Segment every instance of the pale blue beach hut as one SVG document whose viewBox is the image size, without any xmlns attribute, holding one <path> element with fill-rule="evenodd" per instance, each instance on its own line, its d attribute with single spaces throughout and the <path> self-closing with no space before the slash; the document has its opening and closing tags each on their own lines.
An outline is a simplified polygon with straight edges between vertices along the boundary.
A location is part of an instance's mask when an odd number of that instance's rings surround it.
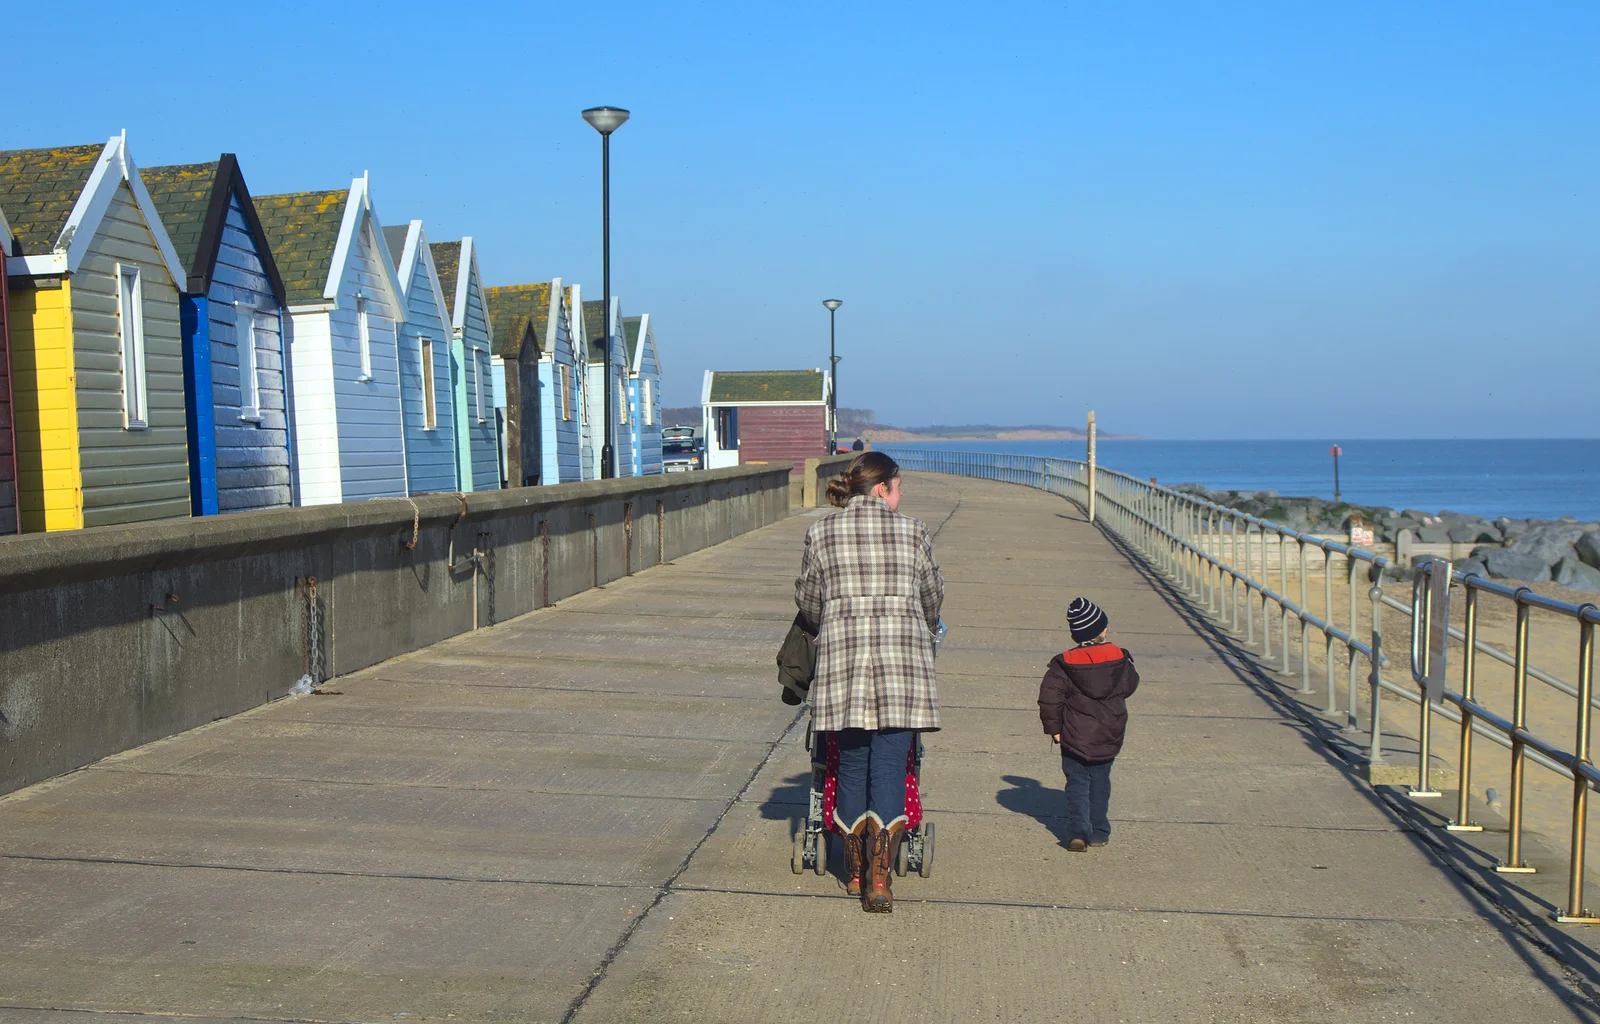
<svg viewBox="0 0 1600 1024">
<path fill-rule="evenodd" d="M 448 306 L 452 331 L 452 369 L 457 418 L 455 422 L 458 468 L 458 488 L 463 491 L 499 489 L 501 478 L 501 452 L 493 389 L 493 334 L 486 306 L 473 237 L 468 236 L 459 241 L 432 243 L 433 257 Z"/>
<path fill-rule="evenodd" d="M 407 225 L 383 228 L 389 254 L 396 259 L 396 270 L 405 304 L 405 319 L 396 325 L 409 487 L 412 494 L 457 490 L 457 452 L 450 366 L 451 329 L 448 318 L 448 306 L 422 221 L 413 219 Z"/>
<path fill-rule="evenodd" d="M 652 475 L 662 473 L 662 426 L 659 400 L 661 380 L 661 367 L 650 314 L 623 319 L 623 331 L 627 346 L 628 386 L 631 426 L 630 432 L 634 475 Z"/>
<path fill-rule="evenodd" d="M 295 469 L 300 503 L 312 505 L 410 494 L 406 464 L 396 324 L 406 317 L 403 297 L 364 175 L 345 189 L 255 197 L 261 224 L 283 279 L 289 315 L 292 405 L 295 424 Z"/>
<path fill-rule="evenodd" d="M 584 478 L 581 466 L 581 384 L 574 345 L 570 299 L 573 288 L 563 288 L 560 277 L 550 282 L 491 287 L 484 289 L 493 322 L 507 325 L 524 316 L 530 321 L 539 346 L 538 372 L 538 430 L 540 483 L 547 485 L 574 482 Z M 524 440 L 530 434 L 524 429 Z"/>
</svg>

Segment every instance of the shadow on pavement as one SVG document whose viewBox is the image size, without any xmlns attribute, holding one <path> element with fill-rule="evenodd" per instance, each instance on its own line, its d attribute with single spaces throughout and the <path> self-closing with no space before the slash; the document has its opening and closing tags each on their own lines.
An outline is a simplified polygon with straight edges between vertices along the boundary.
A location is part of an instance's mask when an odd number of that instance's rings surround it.
<svg viewBox="0 0 1600 1024">
<path fill-rule="evenodd" d="M 997 792 L 995 801 L 1011 812 L 1032 817 L 1050 832 L 1064 848 L 1068 838 L 1065 828 L 1065 816 L 1061 813 L 1064 796 L 1061 789 L 1047 787 L 1037 780 L 1029 777 L 1013 775 L 1004 775 L 1001 780 L 1012 788 Z"/>
<path fill-rule="evenodd" d="M 793 775 L 783 780 L 781 784 L 773 789 L 759 807 L 762 818 L 766 820 L 787 820 L 806 816 L 809 803 L 811 775 L 809 771 Z"/>
</svg>

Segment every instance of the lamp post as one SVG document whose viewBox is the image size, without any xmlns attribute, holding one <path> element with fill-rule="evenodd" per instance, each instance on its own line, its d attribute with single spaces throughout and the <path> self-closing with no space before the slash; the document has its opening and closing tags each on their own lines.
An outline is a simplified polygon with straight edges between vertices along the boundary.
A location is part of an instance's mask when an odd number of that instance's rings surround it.
<svg viewBox="0 0 1600 1024">
<path fill-rule="evenodd" d="M 828 435 L 829 439 L 829 456 L 834 455 L 838 450 L 837 437 L 837 364 L 839 359 L 835 351 L 835 313 L 842 304 L 842 300 L 828 299 L 822 301 L 830 315 L 830 391 L 829 398 L 830 420 Z"/>
<path fill-rule="evenodd" d="M 609 250 L 609 136 L 631 117 L 628 110 L 607 106 L 582 110 L 582 118 L 602 135 L 602 141 L 603 316 L 605 353 L 604 386 L 604 425 L 601 478 L 615 477 L 615 455 L 613 442 L 614 418 L 611 375 L 612 357 L 612 326 L 610 321 Z"/>
</svg>

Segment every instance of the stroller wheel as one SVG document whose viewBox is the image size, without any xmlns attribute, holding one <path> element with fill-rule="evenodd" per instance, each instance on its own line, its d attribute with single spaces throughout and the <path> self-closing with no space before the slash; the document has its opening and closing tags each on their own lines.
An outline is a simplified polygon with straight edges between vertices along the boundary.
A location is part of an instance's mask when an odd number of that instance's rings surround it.
<svg viewBox="0 0 1600 1024">
<path fill-rule="evenodd" d="M 898 848 L 894 869 L 896 876 L 905 877 L 908 871 L 911 845 L 916 839 L 915 834 L 909 833 L 903 836 Z"/>
<path fill-rule="evenodd" d="M 922 856 L 918 871 L 920 877 L 926 878 L 931 877 L 934 854 L 934 824 L 925 820 L 921 827 L 923 833 Z"/>
<path fill-rule="evenodd" d="M 828 832 L 824 830 L 816 834 L 815 858 L 813 867 L 815 875 L 820 876 L 826 875 L 828 857 L 827 853 L 828 839 Z"/>
<path fill-rule="evenodd" d="M 802 819 L 793 819 L 791 825 L 794 833 L 791 863 L 791 869 L 794 874 L 798 875 L 803 873 L 805 867 L 804 860 L 806 835 L 805 824 Z"/>
</svg>

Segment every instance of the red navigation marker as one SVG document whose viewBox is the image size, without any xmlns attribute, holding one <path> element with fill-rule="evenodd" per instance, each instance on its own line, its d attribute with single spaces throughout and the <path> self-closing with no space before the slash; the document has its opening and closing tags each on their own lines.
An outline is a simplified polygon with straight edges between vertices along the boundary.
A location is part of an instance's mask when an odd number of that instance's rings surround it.
<svg viewBox="0 0 1600 1024">
<path fill-rule="evenodd" d="M 1342 448 L 1337 445 L 1330 447 L 1330 455 L 1336 458 L 1342 455 Z"/>
</svg>

